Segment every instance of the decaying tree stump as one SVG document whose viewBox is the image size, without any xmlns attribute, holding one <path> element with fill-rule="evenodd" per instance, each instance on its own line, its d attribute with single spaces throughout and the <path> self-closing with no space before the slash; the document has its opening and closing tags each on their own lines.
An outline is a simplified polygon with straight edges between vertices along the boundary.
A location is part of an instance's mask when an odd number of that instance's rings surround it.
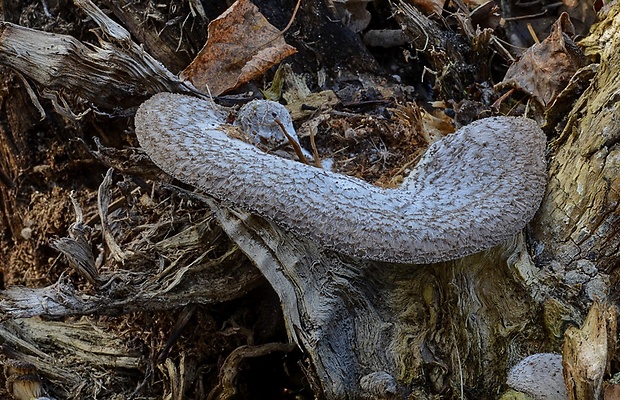
<svg viewBox="0 0 620 400">
<path fill-rule="evenodd" d="M 71 208 L 66 188 L 64 210 L 77 214 L 66 238 L 53 240 L 53 247 L 66 256 L 80 287 L 65 278 L 44 288 L 8 287 L 0 294 L 0 312 L 4 321 L 0 329 L 6 355 L 32 364 L 56 396 L 64 398 L 97 393 L 94 387 L 80 389 L 69 360 L 58 363 L 44 351 L 74 354 L 81 364 L 108 371 L 160 368 L 169 381 L 168 393 L 176 399 L 187 395 L 190 383 L 199 376 L 186 353 L 170 358 L 167 346 L 158 360 L 147 360 L 136 351 L 123 351 L 118 338 L 66 317 L 84 315 L 121 315 L 129 312 L 183 309 L 176 324 L 182 328 L 196 311 L 192 304 L 217 304 L 239 298 L 267 281 L 279 298 L 290 345 L 279 343 L 254 344 L 254 334 L 247 334 L 247 347 L 238 347 L 222 365 L 218 381 L 200 394 L 216 400 L 239 397 L 237 376 L 242 361 L 271 354 L 286 354 L 299 347 L 308 361 L 304 368 L 315 396 L 325 399 L 496 398 L 504 392 L 508 369 L 529 354 L 561 351 L 566 327 L 581 325 L 594 299 L 609 305 L 597 320 L 615 321 L 620 243 L 620 119 L 616 94 L 619 90 L 620 5 L 616 4 L 584 42 L 587 55 L 598 59 L 598 70 L 568 116 L 554 129 L 549 129 L 549 176 L 546 194 L 538 213 L 526 231 L 494 249 L 454 261 L 427 265 L 401 265 L 356 260 L 318 247 L 303 238 L 297 238 L 255 215 L 228 208 L 212 199 L 165 183 L 171 181 L 135 149 L 114 150 L 102 145 L 90 154 L 103 164 L 135 178 L 114 184 L 112 169 L 105 176 L 96 195 L 93 188 L 76 193 Z M 104 35 L 97 50 L 67 36 L 49 34 L 0 21 L 0 63 L 15 69 L 46 91 L 72 93 L 90 105 L 122 114 L 156 92 L 167 91 L 201 94 L 183 84 L 130 39 L 130 35 L 89 2 L 81 0 L 75 3 L 98 24 Z M 32 226 L 7 215 L 22 182 L 30 182 L 13 169 L 20 166 L 20 159 L 3 164 L 2 196 L 9 231 L 17 241 L 31 236 Z M 570 398 L 585 398 L 583 393 L 603 393 L 603 379 L 582 379 L 578 363 L 566 362 Z M 594 362 L 605 375 L 615 354 L 615 325 L 609 321 L 605 353 Z M 1 126 L 3 155 L 10 159 L 28 146 L 11 142 L 10 132 Z M 47 346 L 40 333 L 57 329 L 61 350 Z M 99 76 L 91 80 L 60 79 L 51 72 L 74 70 L 76 76 Z M 119 390 L 135 390 L 131 378 L 124 377 Z M 84 342 L 87 335 L 96 335 L 102 346 Z M 66 318 L 65 322 L 40 321 L 37 317 Z M 119 99 L 119 87 L 133 96 Z M 565 357 L 578 351 L 566 344 Z M 164 182 L 153 187 L 143 179 Z M 89 205 L 89 214 L 83 214 L 81 203 Z M 58 106 L 67 118 L 77 117 Z M 232 323 L 229 333 L 241 331 Z M 65 339 L 74 334 L 79 340 Z"/>
</svg>

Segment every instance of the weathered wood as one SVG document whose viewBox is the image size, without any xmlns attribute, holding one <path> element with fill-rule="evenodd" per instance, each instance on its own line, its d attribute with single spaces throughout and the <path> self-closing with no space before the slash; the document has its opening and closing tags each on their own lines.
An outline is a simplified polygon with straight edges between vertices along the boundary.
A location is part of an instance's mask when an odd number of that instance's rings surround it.
<svg viewBox="0 0 620 400">
<path fill-rule="evenodd" d="M 123 261 L 136 265 L 137 260 L 150 258 L 149 254 L 154 253 L 176 260 L 166 268 L 152 268 L 141 273 L 137 271 L 117 271 L 112 274 L 100 274 L 97 269 L 87 233 L 90 229 L 81 218 L 80 212 L 76 209 L 77 219 L 70 229 L 70 237 L 55 239 L 51 244 L 66 256 L 77 272 L 98 288 L 97 293 L 91 295 L 78 292 L 70 282 L 60 281 L 50 287 L 40 288 L 12 287 L 2 292 L 0 299 L 0 307 L 2 319 L 26 318 L 41 315 L 57 318 L 75 315 L 115 315 L 144 310 L 155 310 L 170 309 L 191 303 L 212 304 L 231 300 L 241 296 L 262 283 L 262 276 L 247 263 L 243 254 L 233 246 L 224 253 L 215 258 L 207 256 L 222 237 L 222 233 L 211 217 L 207 216 L 175 234 L 154 243 L 137 240 L 132 250 L 125 253 Z M 116 218 L 108 214 L 107 209 L 100 209 L 100 216 L 114 224 Z M 109 183 L 104 182 L 102 190 L 108 198 Z M 113 238 L 115 231 L 109 231 L 108 235 Z M 164 226 L 170 222 L 162 220 L 160 224 Z M 156 223 L 151 229 L 159 230 Z M 115 281 L 126 282 L 118 286 Z M 109 257 L 115 257 L 111 250 Z"/>
<path fill-rule="evenodd" d="M 591 84 L 564 123 L 566 128 L 551 142 L 549 184 L 544 202 L 527 235 L 522 234 L 492 250 L 453 262 L 430 265 L 402 265 L 362 262 L 317 249 L 313 243 L 286 234 L 262 219 L 226 208 L 206 199 L 226 233 L 253 262 L 277 292 L 282 303 L 289 337 L 310 358 L 312 382 L 320 383 L 315 392 L 326 399 L 393 398 L 413 398 L 435 395 L 456 398 L 497 398 L 504 386 L 507 369 L 526 355 L 543 351 L 559 351 L 566 325 L 581 323 L 589 305 L 596 296 L 617 305 L 617 272 L 619 245 L 620 163 L 620 126 L 615 94 L 620 90 L 617 49 L 620 45 L 620 5 L 616 4 L 602 28 L 589 39 L 589 54 L 600 54 L 601 64 Z M 11 289 L 2 292 L 1 312 L 4 318 L 39 315 L 60 316 L 90 313 L 123 313 L 148 303 L 154 309 L 227 300 L 258 284 L 258 273 L 243 263 L 244 258 L 219 233 L 218 228 L 205 219 L 191 222 L 188 218 L 184 229 L 168 240 L 150 244 L 144 239 L 122 242 L 119 249 L 126 251 L 125 266 L 151 267 L 150 273 L 137 278 L 135 272 L 101 272 L 99 265 L 86 269 L 94 286 L 88 295 L 62 284 L 42 289 Z M 219 272 L 206 274 L 201 256 L 209 245 L 224 246 L 233 262 L 220 264 Z M 21 345 L 18 349 L 30 359 L 49 361 L 43 352 L 17 336 L 28 336 L 15 328 L 13 336 L 4 334 L 14 321 L 4 323 L 3 339 Z M 60 394 L 77 385 L 64 370 L 57 374 L 46 364 L 38 370 L 61 387 Z M 212 292 L 215 279 L 237 288 L 230 297 L 220 297 Z M 80 87 L 65 86 L 50 74 L 39 83 L 78 92 Z M 111 98 L 103 96 L 100 104 L 92 90 L 80 92 L 97 106 L 112 106 Z M 175 222 L 162 218 L 161 225 L 150 225 L 151 233 Z M 138 360 L 122 357 L 124 367 L 137 368 Z M 155 207 L 130 210 L 134 213 L 154 213 Z M 106 229 L 118 240 L 118 232 L 111 223 Z M 88 67 L 68 56 L 75 68 Z M 24 62 L 9 50 L 13 55 L 8 62 Z M 192 249 L 191 254 L 179 250 L 184 244 Z M 90 256 L 73 261 L 90 263 Z M 5 31 L 17 29 L 12 25 L 4 24 Z M 220 296 L 230 286 L 221 286 Z M 140 96 L 128 101 L 136 105 Z M 90 238 L 104 244 L 103 238 Z M 154 270 L 160 262 L 165 268 Z"/>
<path fill-rule="evenodd" d="M 326 399 L 405 398 L 414 390 L 424 392 L 430 385 L 434 391 L 453 393 L 476 390 L 480 393 L 494 393 L 502 386 L 509 354 L 527 352 L 533 339 L 542 340 L 542 333 L 536 325 L 537 306 L 512 275 L 517 264 L 528 258 L 522 237 L 488 252 L 464 258 L 456 262 L 419 266 L 362 262 L 318 250 L 313 244 L 284 235 L 280 230 L 260 219 L 240 212 L 233 213 L 213 203 L 214 209 L 226 232 L 255 263 L 281 297 L 289 335 L 311 358 Z M 519 337 L 525 331 L 528 336 Z"/>
<path fill-rule="evenodd" d="M 178 7 L 171 7 L 161 10 L 147 2 L 104 0 L 105 6 L 110 9 L 120 21 L 123 27 L 128 30 L 138 43 L 142 44 L 149 54 L 155 59 L 163 63 L 167 69 L 176 74 L 184 69 L 191 61 L 193 56 L 203 45 L 206 39 L 206 25 L 208 21 L 207 10 L 210 16 L 216 15 L 213 8 L 217 4 L 209 4 L 209 8 L 205 10 L 201 2 L 196 0 L 191 0 Z M 153 24 L 158 29 L 152 29 Z M 225 11 L 222 8 L 219 12 Z"/>
<path fill-rule="evenodd" d="M 589 87 L 579 99 L 568 116 L 560 133 L 549 145 L 553 153 L 549 167 L 549 182 L 547 192 L 533 229 L 533 238 L 546 244 L 537 255 L 540 264 L 562 263 L 568 270 L 612 273 L 617 265 L 620 245 L 620 135 L 619 112 L 617 108 L 617 91 L 620 86 L 620 77 L 617 66 L 620 59 L 617 49 L 620 44 L 620 19 L 618 7 L 614 7 L 604 24 L 605 30 L 598 30 L 585 42 L 588 46 L 585 54 L 597 52 L 600 59 L 600 66 Z"/>
<path fill-rule="evenodd" d="M 0 338 L 4 348 L 3 353 L 15 356 L 32 368 L 32 373 L 37 373 L 45 377 L 47 389 L 53 389 L 56 395 L 65 398 L 85 398 L 92 397 L 92 387 L 85 385 L 80 376 L 75 373 L 78 364 L 83 372 L 97 373 L 102 370 L 119 368 L 136 369 L 144 367 L 144 361 L 137 352 L 127 349 L 123 340 L 117 336 L 116 332 L 103 330 L 86 321 L 62 322 L 33 319 L 16 319 L 2 324 L 0 328 Z M 128 390 L 132 390 L 131 379 L 119 377 L 117 384 L 119 388 L 123 386 Z M 15 376 L 6 376 L 7 380 L 31 380 L 37 376 L 27 375 L 23 373 Z M 4 368 L 5 375 L 11 370 Z M 73 387 L 73 392 L 66 390 Z M 15 397 L 20 400 L 25 397 Z"/>
<path fill-rule="evenodd" d="M 0 64 L 6 65 L 28 76 L 46 89 L 49 97 L 57 100 L 59 93 L 64 91 L 108 112 L 126 113 L 126 110 L 136 106 L 153 94 L 165 90 L 192 93 L 191 89 L 131 40 L 129 33 L 119 25 L 113 22 L 103 14 L 97 20 L 109 41 L 100 40 L 100 47 L 86 45 L 70 36 L 49 33 L 27 28 L 7 22 L 0 22 Z M 87 1 L 78 3 L 82 8 L 88 7 L 92 15 L 97 15 Z"/>
</svg>

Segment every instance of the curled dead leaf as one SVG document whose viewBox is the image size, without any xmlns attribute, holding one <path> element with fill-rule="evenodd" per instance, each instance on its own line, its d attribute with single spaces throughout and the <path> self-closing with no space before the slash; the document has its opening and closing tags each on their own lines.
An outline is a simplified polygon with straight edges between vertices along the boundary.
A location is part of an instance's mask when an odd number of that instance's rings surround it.
<svg viewBox="0 0 620 400">
<path fill-rule="evenodd" d="M 572 40 L 571 36 L 575 31 L 568 14 L 563 13 L 553 26 L 551 34 L 541 43 L 535 44 L 525 51 L 521 58 L 510 66 L 503 81 L 497 87 L 504 88 L 509 87 L 525 92 L 544 107 L 548 106 L 566 86 L 572 77 L 585 63 L 584 55 Z"/>
<path fill-rule="evenodd" d="M 296 49 L 285 42 L 282 32 L 268 22 L 255 5 L 248 0 L 238 0 L 208 26 L 208 40 L 197 56 L 192 62 L 180 75 L 181 79 L 188 80 L 199 90 L 214 95 L 219 95 L 225 92 L 236 88 L 260 76 L 267 70 L 278 63 L 286 57 L 295 53 Z"/>
</svg>

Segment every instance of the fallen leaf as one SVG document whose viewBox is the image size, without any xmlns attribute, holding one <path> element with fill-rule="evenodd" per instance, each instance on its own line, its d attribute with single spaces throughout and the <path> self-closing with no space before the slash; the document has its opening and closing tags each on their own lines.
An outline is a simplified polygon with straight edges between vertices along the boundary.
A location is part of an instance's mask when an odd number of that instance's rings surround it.
<svg viewBox="0 0 620 400">
<path fill-rule="evenodd" d="M 295 74 L 289 65 L 286 64 L 282 66 L 282 75 L 286 88 L 282 95 L 288 105 L 286 107 L 289 111 L 293 120 L 296 121 L 312 115 L 316 110 L 321 109 L 326 110 L 331 108 L 338 104 L 339 100 L 335 93 L 331 90 L 327 90 L 316 93 L 312 93 L 308 87 L 303 76 Z"/>
<path fill-rule="evenodd" d="M 597 20 L 597 13 L 596 0 L 562 0 L 563 6 L 559 6 L 559 11 L 567 12 L 576 28 L 576 33 L 581 36 L 588 35 L 590 26 Z"/>
<path fill-rule="evenodd" d="M 495 30 L 501 23 L 502 19 L 500 10 L 493 0 L 490 0 L 478 6 L 470 12 L 471 23 L 474 28 L 479 27 L 482 29 L 489 28 Z"/>
<path fill-rule="evenodd" d="M 443 10 L 444 1 L 440 0 L 414 0 L 412 3 L 426 15 L 430 15 L 434 14 L 437 15 L 441 15 Z"/>
<path fill-rule="evenodd" d="M 541 43 L 535 44 L 525 51 L 521 58 L 510 66 L 503 81 L 497 86 L 501 88 L 509 87 L 524 91 L 544 107 L 550 104 L 566 86 L 575 72 L 585 64 L 585 59 L 581 51 L 570 38 L 574 33 L 574 28 L 567 13 L 563 13 L 553 25 L 551 34 Z"/>
<path fill-rule="evenodd" d="M 208 26 L 208 40 L 197 56 L 192 62 L 180 75 L 181 79 L 188 80 L 200 91 L 216 96 L 240 86 L 260 76 L 267 70 L 278 63 L 286 57 L 295 53 L 296 49 L 286 43 L 281 32 L 267 21 L 255 5 L 248 0 L 238 0 Z"/>
<path fill-rule="evenodd" d="M 620 384 L 611 384 L 605 388 L 604 395 L 604 400 L 615 400 L 620 398 Z"/>
</svg>

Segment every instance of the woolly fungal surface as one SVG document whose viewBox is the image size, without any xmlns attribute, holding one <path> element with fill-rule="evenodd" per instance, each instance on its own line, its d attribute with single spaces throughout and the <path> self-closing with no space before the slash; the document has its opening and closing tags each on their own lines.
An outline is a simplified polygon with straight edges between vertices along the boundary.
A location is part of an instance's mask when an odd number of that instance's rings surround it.
<svg viewBox="0 0 620 400">
<path fill-rule="evenodd" d="M 562 355 L 553 353 L 539 353 L 528 356 L 511 369 L 507 378 L 507 385 L 514 389 L 527 394 L 537 400 L 568 400 L 568 395 L 567 388 L 563 378 Z"/>
<path fill-rule="evenodd" d="M 226 112 L 217 108 L 210 102 L 184 95 L 159 93 L 141 105 L 135 117 L 136 133 L 142 147 L 159 167 L 179 180 L 198 188 L 229 205 L 240 207 L 271 220 L 288 231 L 313 241 L 324 247 L 356 258 L 399 263 L 430 263 L 459 258 L 497 245 L 521 230 L 533 216 L 541 201 L 546 184 L 545 137 L 534 121 L 525 118 L 495 117 L 477 121 L 432 144 L 415 169 L 399 189 L 383 189 L 357 179 L 266 154 L 251 145 L 227 136 Z"/>
</svg>

